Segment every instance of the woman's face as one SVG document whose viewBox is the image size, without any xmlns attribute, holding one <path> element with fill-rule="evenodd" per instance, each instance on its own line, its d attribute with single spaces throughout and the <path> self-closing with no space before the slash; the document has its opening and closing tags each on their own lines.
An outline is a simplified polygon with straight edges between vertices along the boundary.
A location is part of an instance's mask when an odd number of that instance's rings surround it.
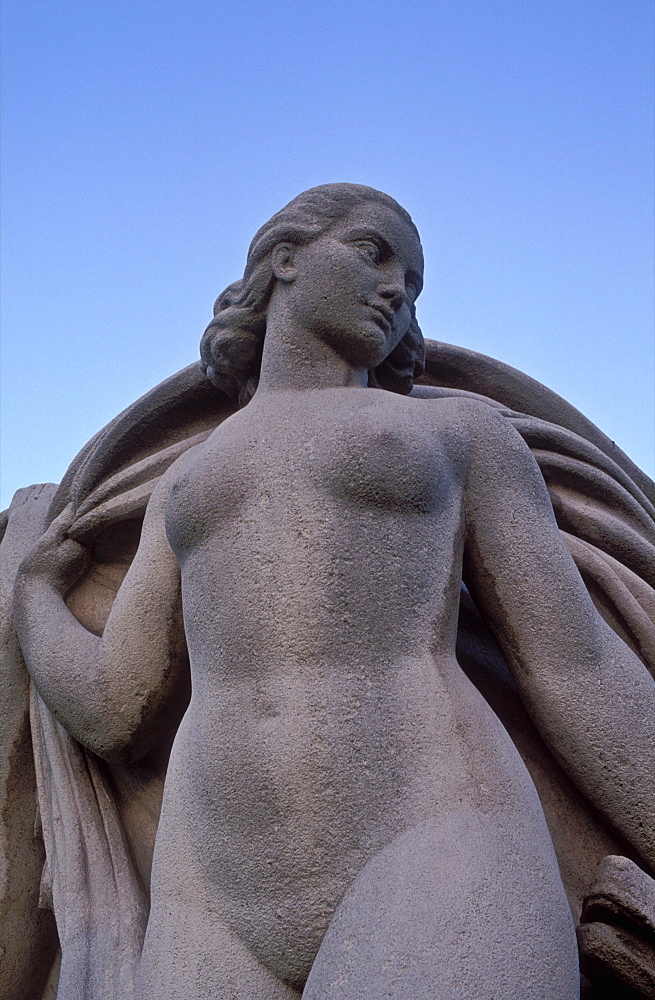
<svg viewBox="0 0 655 1000">
<path fill-rule="evenodd" d="M 374 368 L 388 356 L 408 331 L 411 320 L 411 307 L 422 287 L 423 263 L 422 250 L 413 227 L 390 207 L 373 202 L 367 202 L 356 207 L 343 219 L 309 245 L 297 247 L 294 252 L 294 279 L 289 288 L 289 302 L 295 320 L 351 363 L 359 367 Z"/>
</svg>

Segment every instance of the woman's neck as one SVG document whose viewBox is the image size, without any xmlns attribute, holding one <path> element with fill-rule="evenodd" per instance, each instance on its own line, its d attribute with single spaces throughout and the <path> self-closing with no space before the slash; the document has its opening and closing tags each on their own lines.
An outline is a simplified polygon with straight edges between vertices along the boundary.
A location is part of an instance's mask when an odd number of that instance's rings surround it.
<svg viewBox="0 0 655 1000">
<path fill-rule="evenodd" d="M 334 349 L 294 322 L 282 303 L 272 302 L 267 315 L 267 324 L 257 393 L 271 391 L 298 391 L 321 388 L 366 387 L 368 382 L 368 372 L 366 368 L 356 367 L 338 354 Z"/>
</svg>

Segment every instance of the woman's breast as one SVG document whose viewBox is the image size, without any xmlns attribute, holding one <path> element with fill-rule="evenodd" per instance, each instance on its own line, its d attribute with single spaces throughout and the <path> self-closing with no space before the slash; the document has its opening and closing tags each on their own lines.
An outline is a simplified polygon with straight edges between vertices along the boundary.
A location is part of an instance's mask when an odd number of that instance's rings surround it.
<svg viewBox="0 0 655 1000">
<path fill-rule="evenodd" d="M 327 412 L 321 424 L 285 423 L 280 427 L 259 418 L 221 425 L 173 484 L 167 505 L 166 524 L 169 541 L 180 561 L 191 549 L 214 533 L 228 531 L 242 538 L 247 527 L 265 519 L 272 536 L 278 526 L 293 521 L 303 526 L 336 515 L 346 532 L 350 523 L 364 527 L 364 516 L 387 515 L 386 530 L 395 523 L 400 535 L 407 520 L 422 516 L 432 518 L 456 503 L 461 491 L 461 474 L 431 429 L 399 424 L 396 416 L 383 411 L 372 418 L 354 420 L 352 415 Z"/>
<path fill-rule="evenodd" d="M 402 519 L 420 514 L 433 515 L 447 505 L 453 494 L 454 478 L 451 464 L 445 452 L 431 434 L 420 433 L 408 434 L 407 429 L 376 422 L 363 433 L 353 433 L 353 427 L 337 425 L 329 439 L 322 441 L 318 449 L 315 466 L 315 482 L 331 497 L 355 508 L 387 512 Z"/>
<path fill-rule="evenodd" d="M 224 432 L 221 425 L 192 459 L 172 485 L 167 502 L 165 520 L 168 541 L 181 564 L 190 551 L 207 539 L 217 527 L 229 523 L 237 525 L 253 492 L 250 464 L 234 436 Z"/>
</svg>

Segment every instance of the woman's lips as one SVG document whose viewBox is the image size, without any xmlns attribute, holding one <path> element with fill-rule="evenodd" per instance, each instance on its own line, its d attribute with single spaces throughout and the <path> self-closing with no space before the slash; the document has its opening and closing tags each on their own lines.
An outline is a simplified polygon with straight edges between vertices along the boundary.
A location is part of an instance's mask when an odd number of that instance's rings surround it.
<svg viewBox="0 0 655 1000">
<path fill-rule="evenodd" d="M 388 332 L 392 329 L 393 323 L 393 313 L 389 310 L 376 305 L 369 305 L 373 312 L 376 323 L 386 332 Z"/>
</svg>

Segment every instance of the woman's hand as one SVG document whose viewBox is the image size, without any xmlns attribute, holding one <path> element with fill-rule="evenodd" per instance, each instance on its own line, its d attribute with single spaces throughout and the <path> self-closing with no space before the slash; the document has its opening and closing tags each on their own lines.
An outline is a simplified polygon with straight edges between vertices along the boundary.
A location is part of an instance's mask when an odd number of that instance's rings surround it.
<svg viewBox="0 0 655 1000">
<path fill-rule="evenodd" d="M 40 696 L 60 724 L 81 744 L 108 761 L 124 763 L 142 758 L 178 721 L 188 704 L 189 672 L 183 623 L 179 565 L 165 535 L 165 511 L 171 483 L 181 466 L 174 463 L 155 487 L 146 512 L 137 553 L 117 593 L 101 636 L 87 629 L 67 605 L 64 597 L 89 564 L 89 551 L 69 536 L 75 519 L 70 505 L 50 526 L 22 562 L 14 588 L 14 621 L 25 663 Z"/>
<path fill-rule="evenodd" d="M 53 522 L 20 564 L 17 580 L 39 580 L 49 583 L 53 589 L 63 596 L 79 578 L 88 564 L 90 557 L 88 549 L 66 535 L 74 518 L 73 506 L 69 504 Z"/>
</svg>

